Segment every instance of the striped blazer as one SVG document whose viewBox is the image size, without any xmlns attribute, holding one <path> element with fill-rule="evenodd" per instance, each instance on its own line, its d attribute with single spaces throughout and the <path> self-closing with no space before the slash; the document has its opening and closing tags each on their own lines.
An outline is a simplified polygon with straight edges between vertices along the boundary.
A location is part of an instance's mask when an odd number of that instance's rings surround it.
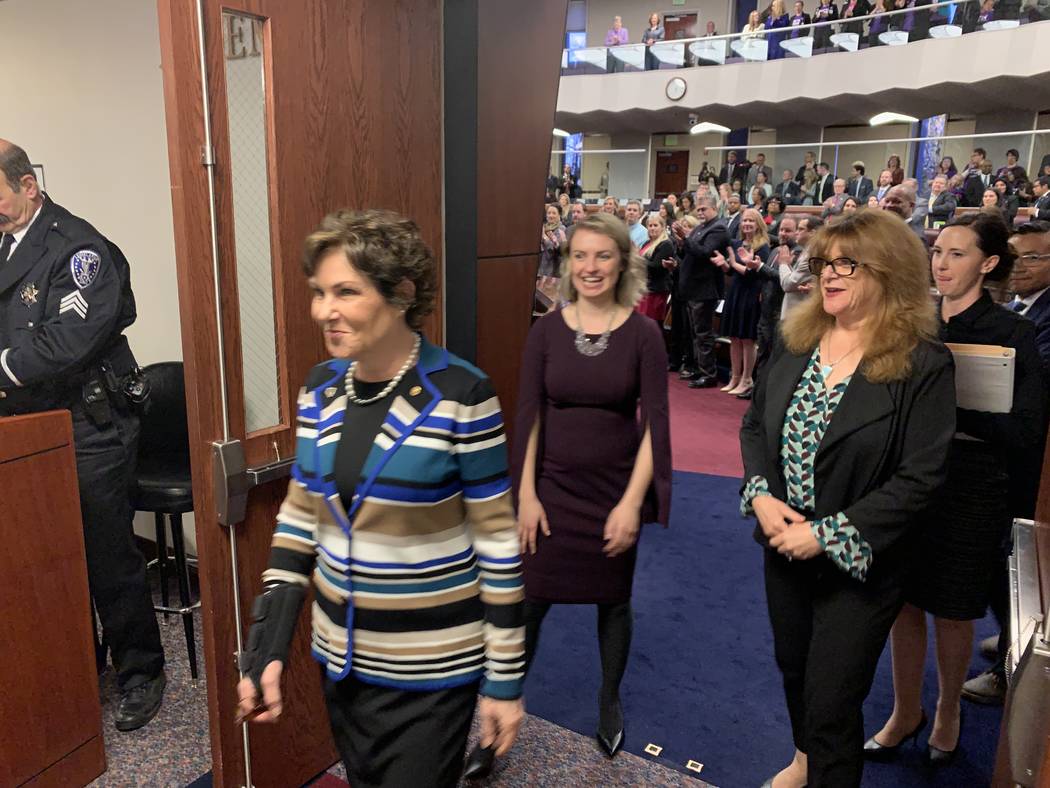
<svg viewBox="0 0 1050 788">
<path fill-rule="evenodd" d="M 481 371 L 443 349 L 423 341 L 418 364 L 406 375 L 408 396 L 395 397 L 367 457 L 348 512 L 344 507 L 336 484 L 335 459 L 347 405 L 345 381 L 349 360 L 332 360 L 314 367 L 298 399 L 297 459 L 273 537 L 270 563 L 262 578 L 267 587 L 282 583 L 313 584 L 312 653 L 334 681 L 352 674 L 362 682 L 407 690 L 438 690 L 481 681 L 480 694 L 509 700 L 521 696 L 524 672 L 523 586 L 519 545 L 511 499 L 502 413 L 490 381 Z"/>
</svg>

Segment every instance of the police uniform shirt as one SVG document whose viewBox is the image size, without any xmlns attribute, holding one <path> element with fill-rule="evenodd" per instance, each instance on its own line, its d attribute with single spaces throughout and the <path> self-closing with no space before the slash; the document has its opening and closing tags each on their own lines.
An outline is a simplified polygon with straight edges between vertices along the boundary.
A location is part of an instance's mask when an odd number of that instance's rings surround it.
<svg viewBox="0 0 1050 788">
<path fill-rule="evenodd" d="M 77 379 L 108 355 L 121 356 L 119 366 L 126 367 L 134 363 L 121 332 L 135 320 L 134 298 L 131 292 L 128 265 L 122 254 L 88 223 L 46 198 L 29 226 L 16 235 L 16 243 L 7 260 L 0 264 L 0 411 L 29 412 L 69 405 L 72 390 L 84 382 Z"/>
</svg>

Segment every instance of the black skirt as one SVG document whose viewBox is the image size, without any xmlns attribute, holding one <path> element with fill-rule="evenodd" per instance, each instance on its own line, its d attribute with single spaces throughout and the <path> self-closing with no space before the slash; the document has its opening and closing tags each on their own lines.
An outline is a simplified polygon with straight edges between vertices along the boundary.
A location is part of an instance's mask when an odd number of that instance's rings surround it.
<svg viewBox="0 0 1050 788">
<path fill-rule="evenodd" d="M 953 442 L 948 461 L 948 479 L 940 494 L 930 520 L 921 528 L 917 559 L 908 584 L 907 601 L 938 617 L 957 620 L 975 620 L 983 617 L 987 609 L 995 566 L 1002 561 L 1012 519 L 1009 501 L 1009 479 L 999 458 L 983 443 L 958 439 Z"/>
<path fill-rule="evenodd" d="M 479 686 L 478 681 L 461 687 L 429 692 L 413 692 L 371 685 L 360 681 L 351 675 L 336 683 L 324 675 L 324 692 L 334 739 L 346 769 L 348 781 L 353 788 L 376 788 L 394 786 L 418 786 L 422 788 L 445 788 L 457 785 L 460 779 Z"/>
</svg>

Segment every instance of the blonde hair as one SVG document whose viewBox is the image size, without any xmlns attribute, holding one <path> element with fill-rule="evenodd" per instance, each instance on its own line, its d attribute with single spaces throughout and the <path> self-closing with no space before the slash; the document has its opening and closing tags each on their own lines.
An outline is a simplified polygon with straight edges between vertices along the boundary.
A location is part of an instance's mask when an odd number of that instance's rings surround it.
<svg viewBox="0 0 1050 788">
<path fill-rule="evenodd" d="M 772 0 L 771 7 L 770 5 L 771 14 L 778 17 L 786 13 L 784 0 Z M 777 8 L 779 7 L 780 11 L 781 12 L 777 13 Z"/>
<path fill-rule="evenodd" d="M 578 293 L 572 282 L 570 254 L 573 240 L 580 231 L 589 231 L 611 239 L 620 253 L 620 275 L 615 288 L 615 299 L 618 305 L 633 309 L 647 291 L 647 281 L 646 262 L 633 245 L 625 223 L 609 214 L 597 213 L 588 216 L 572 227 L 562 248 L 558 293 L 564 301 L 575 302 L 578 298 Z"/>
<path fill-rule="evenodd" d="M 679 221 L 682 226 L 688 230 L 695 229 L 700 223 L 699 218 L 695 215 L 690 213 L 682 217 Z"/>
<path fill-rule="evenodd" d="M 669 236 L 667 230 L 667 221 L 657 212 L 649 212 L 645 218 L 643 224 L 648 231 L 648 222 L 655 220 L 661 225 L 661 233 L 657 238 L 652 240 L 648 254 L 643 256 L 651 258 L 652 252 L 663 242 L 669 240 Z"/>
<path fill-rule="evenodd" d="M 742 212 L 741 219 L 750 218 L 755 222 L 756 228 L 751 242 L 750 249 L 754 251 L 765 245 L 769 246 L 769 238 L 767 229 L 763 218 L 758 210 L 754 208 L 749 208 Z"/>
<path fill-rule="evenodd" d="M 929 266 L 927 254 L 920 240 L 901 218 L 885 211 L 868 210 L 847 215 L 834 225 L 826 225 L 813 236 L 808 246 L 809 257 L 828 258 L 832 248 L 837 246 L 839 255 L 850 257 L 862 263 L 858 270 L 870 279 L 880 293 L 864 328 L 865 352 L 859 369 L 869 382 L 882 383 L 903 380 L 911 373 L 911 354 L 921 340 L 930 340 L 937 336 L 938 324 L 933 301 L 929 294 Z M 824 310 L 822 297 L 809 298 L 789 313 L 781 328 L 786 346 L 793 354 L 811 353 L 826 332 L 834 326 L 835 318 Z"/>
</svg>

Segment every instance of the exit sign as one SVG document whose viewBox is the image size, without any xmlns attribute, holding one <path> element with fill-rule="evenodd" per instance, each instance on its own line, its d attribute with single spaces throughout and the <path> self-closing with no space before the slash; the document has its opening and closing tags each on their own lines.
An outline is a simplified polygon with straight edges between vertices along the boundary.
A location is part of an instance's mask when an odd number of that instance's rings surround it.
<svg viewBox="0 0 1050 788">
<path fill-rule="evenodd" d="M 679 145 L 677 135 L 665 135 L 665 146 L 671 147 Z"/>
<path fill-rule="evenodd" d="M 680 6 L 685 5 L 685 0 L 672 0 L 672 5 L 675 6 Z"/>
</svg>

